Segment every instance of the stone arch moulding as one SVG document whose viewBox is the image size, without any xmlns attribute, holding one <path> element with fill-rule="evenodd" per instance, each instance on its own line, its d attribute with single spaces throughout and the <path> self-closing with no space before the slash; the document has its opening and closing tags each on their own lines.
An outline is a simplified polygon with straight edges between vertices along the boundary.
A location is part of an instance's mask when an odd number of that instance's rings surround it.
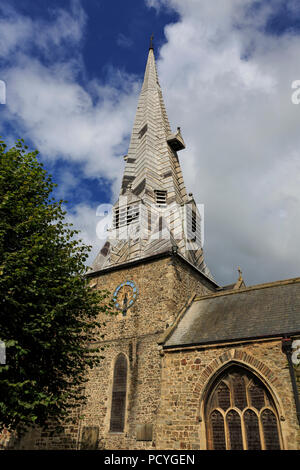
<svg viewBox="0 0 300 470">
<path fill-rule="evenodd" d="M 200 428 L 200 433 L 203 443 L 203 438 L 206 434 L 205 429 L 205 405 L 206 399 L 211 387 L 218 376 L 224 372 L 228 368 L 233 365 L 239 366 L 244 368 L 255 375 L 265 386 L 271 395 L 274 401 L 280 421 L 286 421 L 285 418 L 281 401 L 276 390 L 278 380 L 275 374 L 267 367 L 265 363 L 246 352 L 238 349 L 232 349 L 222 354 L 209 363 L 199 377 L 193 389 L 193 400 L 195 404 L 197 403 L 198 412 L 197 412 L 202 430 Z M 286 448 L 283 429 L 281 429 L 281 436 L 283 448 Z"/>
</svg>

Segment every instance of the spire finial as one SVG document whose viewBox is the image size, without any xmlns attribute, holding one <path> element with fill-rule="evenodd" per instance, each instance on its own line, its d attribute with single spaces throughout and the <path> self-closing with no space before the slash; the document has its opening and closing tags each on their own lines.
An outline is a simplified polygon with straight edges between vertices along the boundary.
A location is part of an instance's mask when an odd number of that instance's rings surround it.
<svg viewBox="0 0 300 470">
<path fill-rule="evenodd" d="M 238 266 L 239 279 L 237 280 L 243 280 L 241 268 L 239 267 Z"/>
<path fill-rule="evenodd" d="M 149 49 L 154 49 L 153 46 L 153 41 L 154 37 L 153 32 L 150 38 L 150 44 Z"/>
</svg>

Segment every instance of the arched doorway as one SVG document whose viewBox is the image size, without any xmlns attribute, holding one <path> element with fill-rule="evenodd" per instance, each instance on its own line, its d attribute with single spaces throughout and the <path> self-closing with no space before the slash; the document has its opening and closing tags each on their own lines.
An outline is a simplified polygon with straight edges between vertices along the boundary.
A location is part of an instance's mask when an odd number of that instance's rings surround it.
<svg viewBox="0 0 300 470">
<path fill-rule="evenodd" d="M 221 450 L 278 450 L 282 448 L 280 434 L 280 426 L 276 407 L 270 393 L 261 380 L 247 369 L 233 364 L 220 374 L 214 382 L 207 397 L 205 407 L 205 415 L 208 449 Z"/>
</svg>

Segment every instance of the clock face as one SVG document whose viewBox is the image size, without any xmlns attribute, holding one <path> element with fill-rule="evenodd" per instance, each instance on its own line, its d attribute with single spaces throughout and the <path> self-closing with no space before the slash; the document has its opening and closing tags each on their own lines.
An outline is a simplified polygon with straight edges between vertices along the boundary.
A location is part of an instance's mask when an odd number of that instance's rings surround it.
<svg viewBox="0 0 300 470">
<path fill-rule="evenodd" d="M 128 309 L 133 305 L 136 300 L 138 293 L 138 289 L 133 281 L 125 281 L 119 285 L 115 290 L 113 297 L 113 301 L 117 309 L 123 312 L 124 317 Z"/>
</svg>

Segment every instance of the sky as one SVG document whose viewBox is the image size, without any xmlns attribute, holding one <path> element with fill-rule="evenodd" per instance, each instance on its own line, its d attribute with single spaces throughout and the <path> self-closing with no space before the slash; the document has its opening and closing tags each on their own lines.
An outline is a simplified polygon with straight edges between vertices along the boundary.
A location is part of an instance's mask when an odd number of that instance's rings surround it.
<svg viewBox="0 0 300 470">
<path fill-rule="evenodd" d="M 217 283 L 221 285 L 232 283 L 237 279 L 240 265 L 247 286 L 300 276 L 300 125 L 300 15 L 300 2 L 295 0 L 131 0 L 127 2 L 96 0 L 2 0 L 0 6 L 0 80 L 6 84 L 6 102 L 0 105 L 0 134 L 10 146 L 21 137 L 31 149 L 39 149 L 39 157 L 58 185 L 54 196 L 66 200 L 67 220 L 80 230 L 83 241 L 92 246 L 90 262 L 104 243 L 96 236 L 97 208 L 102 203 L 114 203 L 118 197 L 124 164 L 146 63 L 150 37 L 153 32 L 157 68 L 169 119 L 173 130 L 180 126 L 187 148 L 178 154 L 187 189 L 205 209 L 205 228 L 204 249 L 206 262 Z"/>
</svg>

